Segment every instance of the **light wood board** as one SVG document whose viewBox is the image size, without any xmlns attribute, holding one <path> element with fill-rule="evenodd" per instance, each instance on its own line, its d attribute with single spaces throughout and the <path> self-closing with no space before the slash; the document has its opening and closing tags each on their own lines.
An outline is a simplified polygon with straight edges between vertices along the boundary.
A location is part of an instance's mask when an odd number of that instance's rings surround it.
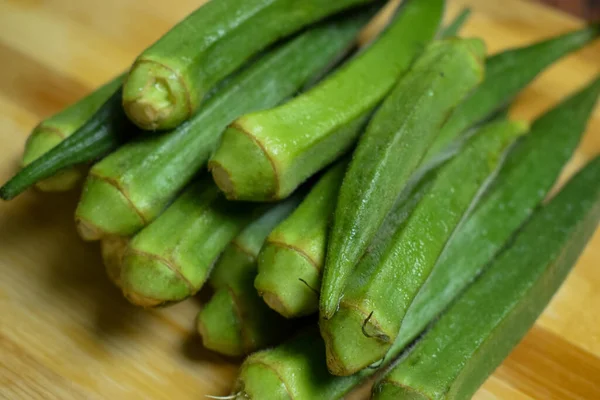
<svg viewBox="0 0 600 400">
<path fill-rule="evenodd" d="M 204 394 L 227 395 L 239 364 L 203 349 L 193 331 L 193 321 L 201 303 L 195 299 L 167 309 L 146 312 L 129 305 L 106 279 L 96 244 L 82 244 L 75 232 L 72 215 L 79 194 L 42 195 L 31 190 L 11 203 L 0 203 L 0 399 L 202 399 Z M 5 181 L 16 169 L 24 143 L 31 128 L 40 120 L 79 98 L 98 85 L 124 70 L 137 54 L 202 1 L 198 0 L 0 0 L 0 180 Z M 569 278 L 529 334 L 475 396 L 479 399 L 600 399 L 600 231 L 596 233 Z M 532 42 L 582 25 L 578 20 L 536 4 L 509 0 L 451 0 L 447 17 L 455 15 L 463 5 L 471 5 L 475 11 L 463 34 L 484 37 L 491 52 Z M 600 42 L 552 67 L 520 96 L 512 113 L 517 117 L 531 119 L 600 72 Z M 581 147 L 563 175 L 567 176 L 600 151 L 600 108 L 597 108 Z"/>
</svg>

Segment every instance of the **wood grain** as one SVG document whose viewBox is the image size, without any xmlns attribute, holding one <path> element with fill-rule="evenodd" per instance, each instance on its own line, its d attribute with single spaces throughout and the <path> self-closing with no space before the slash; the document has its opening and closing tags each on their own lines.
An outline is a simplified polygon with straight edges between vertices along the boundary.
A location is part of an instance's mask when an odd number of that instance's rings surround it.
<svg viewBox="0 0 600 400">
<path fill-rule="evenodd" d="M 43 195 L 29 191 L 14 201 L 0 205 L 0 399 L 200 399 L 206 394 L 226 395 L 236 373 L 237 363 L 203 349 L 193 331 L 193 320 L 201 304 L 195 299 L 164 310 L 145 311 L 131 307 L 105 277 L 96 244 L 82 244 L 75 233 L 72 214 L 79 194 Z M 160 1 L 151 0 L 0 0 L 0 181 L 14 173 L 28 133 L 38 120 L 59 110 L 94 87 L 125 69 L 137 53 L 201 3 L 197 0 Z M 600 303 L 600 231 L 594 237 L 569 278 L 530 333 L 475 396 L 480 399 L 600 399 L 600 328 L 597 313 Z M 491 52 L 529 43 L 582 25 L 577 19 L 531 2 L 474 0 L 453 0 L 448 9 L 449 19 L 467 4 L 475 10 L 463 34 L 484 37 Z M 592 78 L 600 69 L 600 42 L 548 69 L 520 96 L 512 112 L 516 117 L 531 119 Z M 583 143 L 561 178 L 561 182 L 600 150 L 600 108 L 596 110 Z"/>
</svg>

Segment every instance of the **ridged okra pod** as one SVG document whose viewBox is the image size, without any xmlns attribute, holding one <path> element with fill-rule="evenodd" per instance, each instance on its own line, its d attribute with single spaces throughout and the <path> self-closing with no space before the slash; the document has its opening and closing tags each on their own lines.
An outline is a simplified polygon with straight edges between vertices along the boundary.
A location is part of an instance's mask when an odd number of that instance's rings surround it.
<svg viewBox="0 0 600 400">
<path fill-rule="evenodd" d="M 430 45 L 394 89 L 371 120 L 354 153 L 341 187 L 329 240 L 320 301 L 320 313 L 323 318 L 331 318 L 336 310 L 347 278 L 404 189 L 439 131 L 447 116 L 462 99 L 482 81 L 484 74 L 483 64 L 485 49 L 483 42 L 477 39 L 453 39 L 440 40 Z"/>
<path fill-rule="evenodd" d="M 10 200 L 38 182 L 47 179 L 64 170 L 78 165 L 95 161 L 111 152 L 132 138 L 139 131 L 125 116 L 120 100 L 122 89 L 118 89 L 78 130 L 26 166 L 0 188 L 0 199 Z"/>
<path fill-rule="evenodd" d="M 514 234 L 539 206 L 557 179 L 561 171 L 575 150 L 586 127 L 600 92 L 600 77 L 584 88 L 541 116 L 532 124 L 530 132 L 512 149 L 496 178 L 466 221 L 453 235 L 424 286 L 417 295 L 404 320 L 394 347 L 403 348 L 418 336 L 436 316 L 440 314 L 489 263 L 506 244 Z"/>
<path fill-rule="evenodd" d="M 597 157 L 568 183 L 560 193 L 547 205 L 535 212 L 532 218 L 516 236 L 511 244 L 467 290 L 450 306 L 392 371 L 375 387 L 373 398 L 378 400 L 397 399 L 469 399 L 486 379 L 525 335 L 563 282 L 598 225 L 600 218 L 600 157 Z"/>
<path fill-rule="evenodd" d="M 316 183 L 297 210 L 271 232 L 260 253 L 258 261 L 258 274 L 255 281 L 255 286 L 259 294 L 271 308 L 287 318 L 294 318 L 315 313 L 318 309 L 318 294 L 320 289 L 321 273 L 325 260 L 326 242 L 335 203 L 348 160 L 344 159 L 332 166 Z"/>
<path fill-rule="evenodd" d="M 27 166 L 74 133 L 87 122 L 119 87 L 122 83 L 124 77 L 120 76 L 100 87 L 87 96 L 54 115 L 44 120 L 36 126 L 27 140 L 22 161 L 22 167 Z M 36 187 L 42 191 L 53 192 L 66 191 L 72 189 L 82 176 L 82 171 L 75 167 L 59 171 L 56 175 L 36 183 Z"/>
<path fill-rule="evenodd" d="M 312 29 L 277 47 L 253 63 L 222 86 L 190 120 L 171 132 L 152 136 L 144 136 L 120 149 L 93 167 L 87 180 L 82 197 L 76 213 L 80 234 L 87 240 L 96 240 L 107 235 L 129 236 L 133 234 L 155 219 L 206 162 L 218 143 L 221 133 L 230 122 L 245 112 L 271 107 L 290 97 L 318 75 L 351 46 L 357 33 L 372 15 L 372 10 L 356 12 L 342 20 L 330 21 Z"/>
<path fill-rule="evenodd" d="M 218 257 L 233 238 L 239 234 L 246 225 L 252 221 L 256 206 L 248 204 L 233 204 L 226 201 L 216 186 L 206 177 L 191 184 L 165 212 L 151 224 L 133 237 L 123 257 L 120 277 L 123 294 L 134 304 L 149 307 L 177 302 L 193 295 L 201 289 Z"/>
<path fill-rule="evenodd" d="M 197 318 L 197 328 L 202 338 L 204 347 L 231 356 L 241 356 L 273 344 L 282 339 L 294 326 L 285 320 L 263 302 L 254 288 L 254 282 L 257 272 L 256 258 L 265 239 L 271 230 L 294 210 L 302 199 L 302 194 L 298 193 L 281 203 L 274 206 L 258 219 L 252 223 L 239 235 L 235 238 L 221 256 L 210 278 L 210 283 L 217 290 L 210 300 L 204 305 Z"/>
<path fill-rule="evenodd" d="M 552 64 L 570 53 L 580 49 L 595 39 L 600 35 L 600 23 L 582 29 L 561 35 L 530 45 L 501 52 L 488 58 L 486 62 L 486 76 L 484 82 L 461 104 L 452 113 L 424 159 L 424 164 L 435 162 L 453 155 L 453 142 L 458 139 L 473 126 L 484 121 L 510 103 L 524 87 L 534 80 L 536 76 Z"/>
<path fill-rule="evenodd" d="M 305 26 L 344 9 L 369 3 L 383 4 L 382 0 L 219 0 L 208 2 L 184 19 L 138 57 L 131 68 L 124 87 L 123 102 L 127 114 L 141 128 L 153 130 L 173 129 L 193 115 L 199 108 L 203 99 L 217 83 L 240 67 L 253 56 L 271 44 Z"/>
<path fill-rule="evenodd" d="M 452 278 L 458 277 L 461 282 L 468 281 L 486 266 L 504 243 L 498 244 L 503 232 L 507 232 L 530 215 L 546 193 L 578 141 L 591 111 L 598 88 L 596 81 L 531 124 L 531 132 L 526 136 L 511 150 L 497 177 L 469 217 L 452 238 L 426 283 L 416 297 L 403 322 L 397 339 L 384 360 L 383 366 L 394 360 L 400 352 L 420 334 L 451 302 L 460 291 L 459 287 Z M 242 369 L 249 369 L 250 365 L 265 362 L 267 368 L 277 373 L 279 380 L 291 393 L 300 393 L 297 398 L 313 398 L 325 387 L 336 388 L 327 392 L 329 398 L 342 398 L 346 392 L 374 373 L 376 369 L 366 369 L 357 374 L 346 377 L 332 376 L 325 368 L 324 349 L 317 332 L 312 332 L 275 348 L 262 352 L 260 357 L 248 358 Z M 247 386 L 250 393 L 263 383 L 263 372 L 254 374 L 242 373 L 238 380 L 238 388 Z M 475 229 L 484 233 L 482 239 L 495 241 L 481 249 L 476 246 L 484 244 L 474 237 L 470 240 L 460 239 L 471 237 L 467 233 Z M 514 194 L 521 204 L 510 204 L 504 200 Z M 284 395 L 264 395 L 265 399 L 290 399 Z M 461 254 L 473 254 L 473 258 L 480 260 L 479 265 L 471 263 L 470 257 L 460 257 Z M 462 252 L 456 245 L 462 242 L 470 247 Z M 295 349 L 302 344 L 292 342 L 304 342 L 306 346 L 301 353 Z M 458 262 L 462 262 L 451 267 L 450 261 L 454 259 Z M 506 223 L 505 228 L 498 225 L 504 219 Z M 493 235 L 487 226 L 495 226 Z M 275 385 L 278 379 L 272 379 L 271 385 Z M 453 290 L 444 290 L 448 284 Z M 477 228 L 471 220 L 478 221 Z M 490 255 L 488 259 L 482 258 L 486 254 Z M 462 274 L 463 266 L 468 272 Z M 456 257 L 446 255 L 455 253 Z"/>
<path fill-rule="evenodd" d="M 350 375 L 384 358 L 396 339 L 403 319 L 412 302 L 427 278 L 450 237 L 497 171 L 507 148 L 526 131 L 526 124 L 501 120 L 484 127 L 477 137 L 457 156 L 439 169 L 431 185 L 405 221 L 398 225 L 390 216 L 373 241 L 369 250 L 360 261 L 345 287 L 339 308 L 330 319 L 320 318 L 321 333 L 326 343 L 328 368 L 334 375 Z"/>
<path fill-rule="evenodd" d="M 322 82 L 304 94 L 276 108 L 243 116 L 235 121 L 224 133 L 221 143 L 209 163 L 209 167 L 217 184 L 226 194 L 229 199 L 259 201 L 270 201 L 284 198 L 306 179 L 339 157 L 351 148 L 374 109 L 390 91 L 398 79 L 409 67 L 414 59 L 434 36 L 438 28 L 444 8 L 444 0 L 407 0 L 385 31 L 367 48 Z"/>
</svg>

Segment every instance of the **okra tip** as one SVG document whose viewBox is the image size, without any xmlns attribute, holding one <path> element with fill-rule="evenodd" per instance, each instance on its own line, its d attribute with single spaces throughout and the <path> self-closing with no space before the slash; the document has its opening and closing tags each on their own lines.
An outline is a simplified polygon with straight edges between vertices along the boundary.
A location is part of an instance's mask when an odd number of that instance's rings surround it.
<svg viewBox="0 0 600 400">
<path fill-rule="evenodd" d="M 130 239 L 125 237 L 112 236 L 102 239 L 101 244 L 101 252 L 104 265 L 109 278 L 116 286 L 120 287 L 120 277 L 122 261 L 124 255 L 127 249 Z"/>
<path fill-rule="evenodd" d="M 321 318 L 319 324 L 321 335 L 325 341 L 327 365 L 331 374 L 339 376 L 349 376 L 383 359 L 393 342 L 393 337 L 382 330 L 373 313 L 367 313 L 355 307 L 346 307 L 342 305 L 330 320 L 325 320 Z"/>
<path fill-rule="evenodd" d="M 398 382 L 390 380 L 384 379 L 374 386 L 371 399 L 374 400 L 397 399 L 426 400 L 432 400 L 429 396 L 410 387 L 402 385 Z"/>
<path fill-rule="evenodd" d="M 127 236 L 135 233 L 124 228 L 134 226 L 142 228 L 146 223 L 141 213 L 132 203 L 123 191 L 112 181 L 90 174 L 84 186 L 81 198 L 76 210 L 75 217 L 78 232 L 83 239 L 87 241 L 99 240 L 107 236 L 114 235 Z"/>
<path fill-rule="evenodd" d="M 180 301 L 192 295 L 192 285 L 169 260 L 153 254 L 135 249 L 136 245 L 132 244 L 123 257 L 120 276 L 121 288 L 125 297 L 133 304 L 144 307 L 155 307 Z"/>
<path fill-rule="evenodd" d="M 234 200 L 258 201 L 277 200 L 281 197 L 278 194 L 278 178 L 276 169 L 272 158 L 255 137 L 243 126 L 243 122 L 239 119 L 225 131 L 220 145 L 208 164 L 209 169 L 217 186 L 225 193 L 227 199 Z"/>
<path fill-rule="evenodd" d="M 143 59 L 136 62 L 132 68 L 123 87 L 123 107 L 129 119 L 142 129 L 149 130 L 162 130 L 175 128 L 191 116 L 193 108 L 189 86 L 181 75 L 174 69 L 161 62 Z"/>
<path fill-rule="evenodd" d="M 268 398 L 293 400 L 295 398 L 289 390 L 277 371 L 269 364 L 261 361 L 260 358 L 261 353 L 255 353 L 255 355 L 249 357 L 242 365 L 238 379 L 233 390 L 236 399 L 268 399 Z"/>
</svg>

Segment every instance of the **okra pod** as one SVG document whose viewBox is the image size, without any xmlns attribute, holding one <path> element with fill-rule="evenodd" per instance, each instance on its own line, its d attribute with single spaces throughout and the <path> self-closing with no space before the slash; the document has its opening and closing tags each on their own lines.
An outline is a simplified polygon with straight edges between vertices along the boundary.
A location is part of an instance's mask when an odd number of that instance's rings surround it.
<svg viewBox="0 0 600 400">
<path fill-rule="evenodd" d="M 123 258 L 129 244 L 131 238 L 127 237 L 122 237 L 114 236 L 104 238 L 101 242 L 101 252 L 104 265 L 109 279 L 118 287 L 120 287 L 120 277 Z"/>
<path fill-rule="evenodd" d="M 86 123 L 102 105 L 121 85 L 123 77 L 119 76 L 96 90 L 82 99 L 43 121 L 35 127 L 26 143 L 22 163 L 23 167 L 27 166 L 74 133 Z M 82 176 L 82 172 L 79 168 L 73 167 L 60 171 L 51 177 L 36 183 L 38 189 L 48 192 L 57 192 L 71 190 Z"/>
<path fill-rule="evenodd" d="M 214 94 L 194 117 L 173 131 L 162 135 L 144 136 L 120 149 L 93 167 L 88 178 L 76 214 L 80 233 L 85 240 L 96 240 L 106 235 L 128 236 L 134 234 L 157 217 L 206 162 L 218 143 L 222 132 L 230 122 L 243 113 L 271 107 L 293 95 L 312 79 L 330 66 L 332 62 L 351 47 L 357 33 L 372 15 L 373 10 L 361 10 L 344 19 L 327 22 L 304 33 L 272 50 L 231 79 Z"/>
<path fill-rule="evenodd" d="M 598 85 L 596 81 L 534 122 L 529 133 L 511 150 L 497 177 L 473 212 L 452 238 L 426 283 L 411 305 L 403 322 L 397 339 L 381 366 L 387 365 L 433 321 L 454 299 L 449 293 L 459 294 L 463 285 L 473 279 L 505 244 L 500 242 L 502 235 L 529 217 L 546 193 L 579 140 L 598 93 Z M 336 388 L 326 392 L 328 398 L 339 398 L 377 370 L 366 369 L 352 376 L 340 377 L 330 375 L 325 366 L 324 349 L 317 332 L 310 332 L 285 344 L 250 357 L 242 367 L 242 371 L 264 361 L 265 372 L 253 374 L 242 373 L 238 380 L 237 390 L 247 386 L 250 393 L 264 383 L 263 374 L 270 374 L 269 369 L 277 373 L 278 381 L 273 379 L 266 389 L 283 385 L 299 399 L 317 398 L 319 393 L 327 388 Z M 481 241 L 474 237 L 468 241 L 469 233 L 477 230 L 481 236 Z M 265 395 L 264 399 L 290 399 L 285 396 Z M 470 247 L 462 252 L 457 245 L 462 242 Z M 514 194 L 516 202 L 509 202 L 504 200 Z M 480 261 L 477 265 L 471 262 L 471 255 Z M 502 219 L 506 221 L 506 228 L 498 226 Z M 485 245 L 482 241 L 489 239 L 495 243 Z M 460 277 L 462 284 L 456 285 L 455 277 Z M 296 351 L 303 342 L 305 347 L 300 351 Z M 451 285 L 452 290 L 445 290 L 446 285 Z M 451 267 L 453 259 L 458 263 Z M 487 246 L 481 250 L 478 245 Z M 468 271 L 463 274 L 463 267 Z M 484 260 L 485 253 L 489 257 Z"/>
<path fill-rule="evenodd" d="M 440 34 L 440 38 L 447 38 L 457 36 L 458 34 L 469 18 L 471 13 L 471 8 L 464 8 L 457 16 L 454 20 L 451 21 L 449 25 L 444 28 Z"/>
<path fill-rule="evenodd" d="M 311 23 L 348 8 L 371 3 L 380 4 L 383 0 L 303 0 L 219 0 L 206 3 L 177 25 L 138 57 L 131 68 L 124 87 L 123 104 L 128 115 L 140 128 L 153 130 L 173 129 L 193 115 L 200 107 L 202 100 L 217 83 L 240 67 L 253 56 L 271 44 Z"/>
<path fill-rule="evenodd" d="M 260 251 L 267 237 L 276 226 L 290 215 L 298 205 L 302 199 L 302 195 L 299 194 L 275 205 L 261 216 L 245 228 L 237 237 L 232 240 L 219 259 L 210 278 L 210 283 L 213 288 L 218 289 L 225 287 L 241 279 L 246 275 L 248 270 L 254 268 Z"/>
<path fill-rule="evenodd" d="M 470 216 L 451 238 L 425 285 L 421 289 L 410 308 L 403 322 L 394 347 L 402 348 L 416 338 L 436 316 L 440 314 L 491 261 L 540 204 L 550 190 L 580 141 L 600 93 L 600 77 L 584 88 L 541 116 L 532 124 L 530 132 L 512 149 L 494 181 Z"/>
<path fill-rule="evenodd" d="M 438 133 L 448 114 L 483 78 L 484 43 L 477 39 L 453 39 L 440 40 L 430 45 L 398 84 L 376 113 L 359 142 L 342 183 L 335 211 L 324 271 L 320 302 L 320 313 L 323 318 L 331 318 L 336 310 L 347 278 L 420 164 L 423 157 Z"/>
<path fill-rule="evenodd" d="M 209 163 L 209 167 L 218 186 L 225 192 L 228 199 L 259 201 L 270 201 L 284 198 L 306 179 L 339 157 L 351 148 L 374 109 L 389 92 L 399 78 L 409 67 L 415 57 L 435 35 L 443 12 L 444 0 L 407 0 L 387 29 L 367 49 L 341 67 L 338 71 L 304 94 L 278 107 L 269 110 L 248 114 L 238 119 L 224 132 L 222 141 Z"/>
<path fill-rule="evenodd" d="M 292 318 L 312 314 L 318 310 L 318 294 L 320 289 L 321 273 L 325 258 L 326 242 L 335 202 L 348 161 L 344 159 L 332 166 L 318 181 L 296 211 L 270 233 L 260 253 L 258 261 L 258 274 L 255 281 L 255 286 L 259 294 L 270 308 L 287 318 Z"/>
<path fill-rule="evenodd" d="M 417 293 L 426 280 L 450 237 L 496 172 L 506 150 L 527 129 L 525 124 L 502 120 L 487 125 L 458 156 L 439 169 L 430 187 L 405 221 L 399 224 L 390 217 L 371 244 L 371 248 L 360 261 L 345 287 L 339 308 L 331 319 L 320 319 L 321 333 L 326 343 L 328 368 L 334 375 L 350 375 L 383 358 L 395 341 L 406 313 Z"/>
<path fill-rule="evenodd" d="M 217 258 L 229 243 L 252 219 L 254 206 L 247 204 L 233 204 L 226 202 L 216 186 L 207 178 L 193 182 L 162 215 L 133 238 L 124 255 L 120 277 L 123 294 L 133 303 L 141 306 L 150 307 L 177 302 L 195 294 L 204 284 Z"/>
<path fill-rule="evenodd" d="M 469 128 L 485 120 L 508 105 L 518 93 L 540 73 L 555 62 L 570 53 L 580 49 L 595 39 L 600 35 L 600 24 L 594 24 L 586 28 L 561 35 L 527 46 L 505 51 L 490 57 L 486 61 L 486 77 L 483 83 L 462 103 L 452 113 L 424 159 L 424 164 L 440 161 L 440 157 L 445 158 L 453 154 L 449 149 L 455 140 L 460 138 Z"/>
<path fill-rule="evenodd" d="M 479 387 L 525 335 L 564 280 L 595 230 L 600 220 L 600 157 L 597 157 L 568 183 L 562 191 L 543 208 L 535 212 L 532 218 L 515 237 L 513 242 L 465 292 L 450 306 L 392 371 L 374 389 L 374 399 L 469 399 Z"/>
<path fill-rule="evenodd" d="M 0 188 L 0 199 L 10 200 L 38 182 L 51 177 L 65 169 L 99 159 L 114 150 L 134 136 L 138 130 L 128 119 L 123 111 L 121 103 L 121 87 L 94 113 L 91 118 L 71 135 L 31 163 L 26 166 Z"/>
</svg>

